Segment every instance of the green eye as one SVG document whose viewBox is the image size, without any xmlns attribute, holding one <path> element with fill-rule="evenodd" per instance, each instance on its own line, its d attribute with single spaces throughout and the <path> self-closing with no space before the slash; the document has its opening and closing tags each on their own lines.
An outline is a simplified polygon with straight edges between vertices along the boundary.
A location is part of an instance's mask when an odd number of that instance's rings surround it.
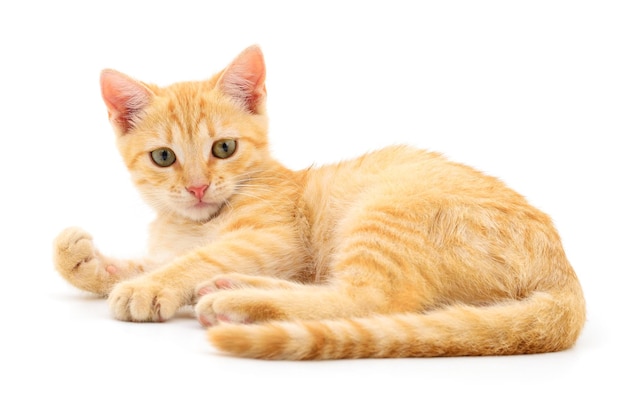
<svg viewBox="0 0 626 403">
<path fill-rule="evenodd" d="M 236 140 L 232 139 L 224 139 L 216 141 L 213 145 L 212 150 L 212 154 L 216 157 L 222 159 L 228 158 L 233 155 L 237 148 L 237 144 Z"/>
<path fill-rule="evenodd" d="M 164 148 L 153 150 L 150 154 L 151 158 L 155 164 L 161 167 L 168 167 L 172 165 L 176 161 L 176 157 L 174 152 L 169 148 Z"/>
</svg>

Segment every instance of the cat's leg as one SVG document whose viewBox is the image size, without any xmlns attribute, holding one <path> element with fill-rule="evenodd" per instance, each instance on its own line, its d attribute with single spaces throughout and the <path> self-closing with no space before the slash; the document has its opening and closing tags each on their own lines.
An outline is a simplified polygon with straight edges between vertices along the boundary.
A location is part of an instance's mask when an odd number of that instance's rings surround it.
<svg viewBox="0 0 626 403">
<path fill-rule="evenodd" d="M 251 323 L 273 320 L 322 319 L 332 318 L 365 316 L 374 313 L 388 313 L 387 298 L 382 291 L 374 287 L 357 288 L 338 283 L 332 284 L 302 284 L 285 282 L 284 286 L 273 288 L 220 288 L 218 283 L 218 289 L 214 292 L 209 292 L 201 296 L 195 308 L 198 319 L 204 326 L 213 326 L 220 322 Z"/>
<path fill-rule="evenodd" d="M 276 289 L 297 289 L 298 283 L 286 280 L 265 276 L 256 276 L 237 273 L 230 273 L 223 275 L 219 275 L 206 282 L 199 284 L 196 288 L 196 296 L 201 297 L 207 294 L 222 290 L 238 289 L 243 288 Z"/>
<path fill-rule="evenodd" d="M 101 254 L 95 247 L 91 236 L 85 231 L 76 227 L 71 227 L 62 231 L 53 242 L 53 259 L 55 267 L 62 277 L 77 288 L 103 296 L 107 295 L 117 282 L 142 274 L 146 269 L 144 262 L 109 258 Z"/>
<path fill-rule="evenodd" d="M 233 272 L 217 275 L 206 281 L 200 281 L 205 275 L 198 262 L 194 262 L 194 256 L 190 255 L 187 259 L 187 267 L 195 267 L 195 270 L 186 270 L 186 276 L 181 276 L 182 270 L 173 268 L 164 269 L 142 278 L 125 282 L 119 286 L 111 297 L 112 308 L 116 317 L 123 320 L 146 321 L 161 321 L 171 317 L 180 306 L 187 304 L 195 304 L 199 318 L 203 318 L 202 312 L 211 312 L 211 302 L 204 300 L 204 305 L 196 303 L 206 295 L 220 293 L 227 290 L 247 289 L 251 288 L 276 290 L 281 289 L 298 289 L 301 284 L 271 277 L 247 275 Z M 180 285 L 186 280 L 191 284 L 199 283 L 193 295 L 183 288 L 171 287 L 175 284 Z"/>
<path fill-rule="evenodd" d="M 272 320 L 311 320 L 369 316 L 370 315 L 421 311 L 437 304 L 438 282 L 424 267 L 434 267 L 439 263 L 435 260 L 438 252 L 431 248 L 426 232 L 416 226 L 416 218 L 408 214 L 411 210 L 395 206 L 384 209 L 373 206 L 367 206 L 344 221 L 337 229 L 337 238 L 342 240 L 334 254 L 332 266 L 327 269 L 330 277 L 325 284 L 296 284 L 290 289 L 268 289 L 248 288 L 220 291 L 203 296 L 198 302 L 197 309 L 200 321 L 211 326 L 218 321 L 248 323 Z"/>
<path fill-rule="evenodd" d="M 192 250 L 159 269 L 138 278 L 125 281 L 115 286 L 109 296 L 109 302 L 113 315 L 118 319 L 128 321 L 163 321 L 173 316 L 180 307 L 196 302 L 197 287 L 218 276 L 227 274 L 232 286 L 244 284 L 244 276 L 231 275 L 234 269 L 239 273 L 278 275 L 285 272 L 284 268 L 288 262 L 293 262 L 293 243 L 284 242 L 286 229 L 283 225 L 275 228 L 266 228 L 262 231 L 247 229 L 225 234 L 218 240 L 196 249 Z M 234 251 L 225 254 L 224 251 Z M 222 288 L 226 286 L 223 281 Z"/>
</svg>

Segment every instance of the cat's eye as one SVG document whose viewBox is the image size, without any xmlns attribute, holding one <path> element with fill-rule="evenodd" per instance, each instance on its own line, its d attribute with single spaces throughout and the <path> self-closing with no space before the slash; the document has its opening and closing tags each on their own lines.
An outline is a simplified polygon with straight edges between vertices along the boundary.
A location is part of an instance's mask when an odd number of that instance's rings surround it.
<svg viewBox="0 0 626 403">
<path fill-rule="evenodd" d="M 155 164 L 161 167 L 168 167 L 172 165 L 176 161 L 176 157 L 174 152 L 169 148 L 164 147 L 154 150 L 150 154 L 151 158 Z"/>
<path fill-rule="evenodd" d="M 212 154 L 216 157 L 222 159 L 228 158 L 233 155 L 237 148 L 237 144 L 236 140 L 232 139 L 224 139 L 216 141 L 213 145 L 212 150 Z"/>
</svg>

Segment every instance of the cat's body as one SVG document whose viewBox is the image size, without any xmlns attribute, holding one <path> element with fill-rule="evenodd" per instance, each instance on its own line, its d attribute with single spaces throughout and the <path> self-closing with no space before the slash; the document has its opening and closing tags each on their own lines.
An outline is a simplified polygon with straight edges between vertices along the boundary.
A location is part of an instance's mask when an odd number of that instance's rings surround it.
<svg viewBox="0 0 626 403">
<path fill-rule="evenodd" d="M 585 305 L 582 291 L 549 218 L 499 181 L 434 153 L 403 146 L 389 147 L 346 162 L 294 172 L 272 159 L 267 150 L 263 56 L 258 47 L 245 50 L 230 66 L 207 82 L 181 83 L 163 88 L 142 84 L 110 69 L 102 74 L 102 89 L 121 152 L 141 195 L 157 210 L 157 218 L 151 227 L 149 257 L 138 261 L 119 261 L 99 254 L 87 233 L 74 227 L 66 230 L 56 239 L 55 264 L 61 274 L 79 288 L 108 296 L 113 314 L 120 320 L 153 321 L 170 319 L 182 305 L 194 304 L 200 322 L 209 327 L 209 339 L 219 348 L 237 355 L 265 358 L 306 359 L 511 354 L 557 351 L 573 346 L 585 321 Z"/>
</svg>

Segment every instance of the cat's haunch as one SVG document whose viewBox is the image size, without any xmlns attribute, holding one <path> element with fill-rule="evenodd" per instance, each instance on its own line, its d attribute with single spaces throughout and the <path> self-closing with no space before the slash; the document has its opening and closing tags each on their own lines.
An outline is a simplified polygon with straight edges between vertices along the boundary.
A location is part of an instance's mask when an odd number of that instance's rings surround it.
<svg viewBox="0 0 626 403">
<path fill-rule="evenodd" d="M 260 47 L 251 46 L 234 59 L 230 65 L 207 81 L 178 83 L 165 87 L 143 83 L 111 69 L 101 73 L 101 89 L 120 153 L 141 196 L 158 214 L 150 229 L 149 255 L 137 260 L 116 260 L 99 252 L 86 232 L 76 227 L 63 231 L 54 243 L 55 268 L 76 287 L 108 297 L 113 316 L 124 321 L 165 321 L 183 306 L 193 304 L 200 322 L 208 328 L 208 338 L 217 348 L 241 356 L 271 359 L 328 359 L 370 357 L 411 357 L 540 353 L 567 349 L 575 343 L 585 322 L 585 303 L 582 290 L 549 217 L 499 180 L 433 153 L 406 146 L 388 147 L 348 161 L 299 171 L 290 170 L 272 158 L 268 150 L 264 59 Z"/>
</svg>

